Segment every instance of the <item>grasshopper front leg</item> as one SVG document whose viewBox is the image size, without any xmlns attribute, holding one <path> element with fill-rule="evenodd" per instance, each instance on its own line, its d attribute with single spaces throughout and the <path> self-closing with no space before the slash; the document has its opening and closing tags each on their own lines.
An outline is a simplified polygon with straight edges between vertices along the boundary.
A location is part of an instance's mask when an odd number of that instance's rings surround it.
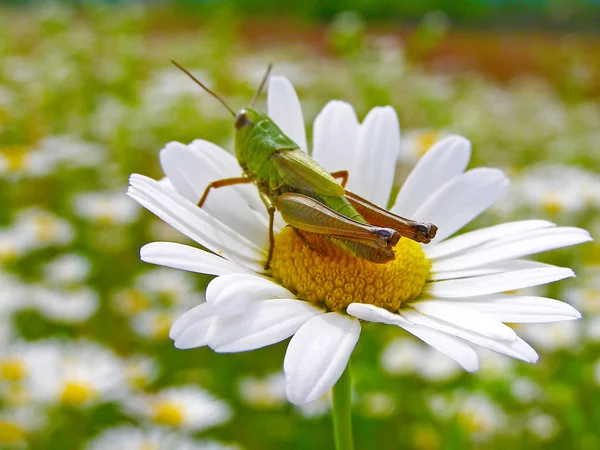
<svg viewBox="0 0 600 450">
<path fill-rule="evenodd" d="M 205 202 L 211 189 L 213 189 L 241 184 L 246 184 L 254 182 L 250 178 L 246 177 L 234 177 L 232 178 L 228 178 L 217 180 L 212 182 L 206 187 L 204 192 L 197 205 L 197 206 L 201 208 Z"/>
<path fill-rule="evenodd" d="M 341 184 L 341 186 L 345 188 L 349 178 L 349 174 L 348 170 L 339 170 L 341 171 L 331 172 L 330 175 L 334 178 L 340 178 L 342 179 Z"/>
</svg>

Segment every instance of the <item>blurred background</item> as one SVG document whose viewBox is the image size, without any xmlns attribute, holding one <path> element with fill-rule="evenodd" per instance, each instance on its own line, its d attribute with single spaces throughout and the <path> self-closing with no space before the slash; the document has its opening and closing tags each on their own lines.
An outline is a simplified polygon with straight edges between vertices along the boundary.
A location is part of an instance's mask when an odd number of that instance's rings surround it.
<svg viewBox="0 0 600 450">
<path fill-rule="evenodd" d="M 452 132 L 473 140 L 472 166 L 501 167 L 514 181 L 508 196 L 469 228 L 533 217 L 588 229 L 598 237 L 600 222 L 600 0 L 345 1 L 317 0 L 298 2 L 232 0 L 125 2 L 109 1 L 31 2 L 3 1 L 0 12 L 0 449 L 329 449 L 333 446 L 328 398 L 299 409 L 285 401 L 281 368 L 287 342 L 249 353 L 222 355 L 207 349 L 175 350 L 167 334 L 175 317 L 202 301 L 208 277 L 148 265 L 138 260 L 138 247 L 155 240 L 186 242 L 184 238 L 124 195 L 131 172 L 161 178 L 158 153 L 167 142 L 204 138 L 232 150 L 233 129 L 228 112 L 168 62 L 175 58 L 225 98 L 235 110 L 247 104 L 269 61 L 275 64 L 274 73 L 288 76 L 299 92 L 309 133 L 316 113 L 332 98 L 353 103 L 361 120 L 372 106 L 391 104 L 399 114 L 403 144 L 398 167 L 398 184 L 429 146 Z M 582 321 L 519 327 L 519 333 L 540 352 L 540 362 L 533 366 L 488 352 L 481 352 L 481 371 L 467 375 L 455 363 L 390 326 L 366 325 L 353 357 L 355 390 L 354 419 L 356 449 L 600 448 L 600 247 L 591 244 L 542 255 L 540 260 L 574 268 L 579 277 L 535 290 L 535 294 L 569 301 L 585 315 Z"/>
</svg>

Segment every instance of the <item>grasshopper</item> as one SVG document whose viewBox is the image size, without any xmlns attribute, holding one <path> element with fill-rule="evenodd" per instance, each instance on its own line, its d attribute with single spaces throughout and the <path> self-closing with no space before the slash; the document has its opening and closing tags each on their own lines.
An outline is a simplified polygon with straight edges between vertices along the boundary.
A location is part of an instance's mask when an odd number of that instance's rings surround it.
<svg viewBox="0 0 600 450">
<path fill-rule="evenodd" d="M 269 247 L 265 270 L 269 269 L 274 247 L 274 221 L 275 211 L 279 211 L 284 221 L 291 226 L 306 245 L 313 246 L 306 238 L 305 233 L 316 234 L 329 240 L 351 255 L 375 263 L 384 263 L 394 260 L 393 248 L 402 236 L 421 243 L 429 243 L 435 236 L 438 228 L 433 224 L 405 219 L 375 205 L 345 189 L 349 174 L 347 170 L 330 173 L 320 166 L 293 141 L 265 114 L 252 108 L 262 91 L 270 73 L 270 64 L 248 107 L 241 110 L 236 114 L 223 99 L 206 87 L 188 71 L 176 62 L 171 61 L 226 108 L 234 118 L 236 158 L 242 169 L 242 176 L 213 181 L 206 188 L 198 203 L 202 207 L 212 189 L 241 184 L 253 183 L 257 186 L 260 197 L 269 214 Z M 336 179 L 341 178 L 341 185 Z"/>
</svg>

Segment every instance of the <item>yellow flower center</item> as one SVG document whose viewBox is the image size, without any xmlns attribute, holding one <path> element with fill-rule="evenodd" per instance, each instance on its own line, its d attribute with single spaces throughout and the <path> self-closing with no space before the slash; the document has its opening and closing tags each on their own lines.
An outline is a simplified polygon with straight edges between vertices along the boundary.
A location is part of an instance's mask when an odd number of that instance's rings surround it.
<svg viewBox="0 0 600 450">
<path fill-rule="evenodd" d="M 564 206 L 557 194 L 552 193 L 548 193 L 542 201 L 542 207 L 545 212 L 551 215 L 555 215 L 560 214 L 563 210 Z"/>
<path fill-rule="evenodd" d="M 118 299 L 119 307 L 124 313 L 134 315 L 146 310 L 150 307 L 150 301 L 144 293 L 138 290 L 131 290 L 122 294 Z"/>
<path fill-rule="evenodd" d="M 54 240 L 58 234 L 58 227 L 56 221 L 51 217 L 42 215 L 35 218 L 34 223 L 35 231 L 38 239 L 43 242 L 50 242 Z"/>
<path fill-rule="evenodd" d="M 90 400 L 96 396 L 96 390 L 90 383 L 79 381 L 67 381 L 65 384 L 59 400 L 64 404 L 76 406 L 83 404 Z"/>
<path fill-rule="evenodd" d="M 11 262 L 15 260 L 18 254 L 16 246 L 8 240 L 0 240 L 0 262 L 5 262 L 3 263 Z"/>
<path fill-rule="evenodd" d="M 372 263 L 352 256 L 329 241 L 315 235 L 311 236 L 311 243 L 320 247 L 322 251 L 305 244 L 290 227 L 286 227 L 277 235 L 271 264 L 273 277 L 285 287 L 303 299 L 312 302 L 322 304 L 330 311 L 343 311 L 352 303 L 361 303 L 370 304 L 396 312 L 404 302 L 414 299 L 420 294 L 429 274 L 431 264 L 426 258 L 419 244 L 403 237 L 394 248 L 395 259 L 385 264 Z"/>
<path fill-rule="evenodd" d="M 20 360 L 16 358 L 8 358 L 0 361 L 0 379 L 8 381 L 17 381 L 21 380 L 25 377 L 26 373 L 26 369 L 24 363 Z"/>
<path fill-rule="evenodd" d="M 432 130 L 427 130 L 429 131 L 424 131 L 420 133 L 417 137 L 417 148 L 418 148 L 417 152 L 419 157 L 424 155 L 440 138 L 440 133 Z"/>
<path fill-rule="evenodd" d="M 0 444 L 17 444 L 25 439 L 25 434 L 24 430 L 17 425 L 13 423 L 4 421 L 0 421 Z"/>
<path fill-rule="evenodd" d="M 183 414 L 179 405 L 173 402 L 169 401 L 158 402 L 155 406 L 154 419 L 157 423 L 165 425 L 176 426 L 180 425 L 183 421 Z"/>
<path fill-rule="evenodd" d="M 154 444 L 149 442 L 145 442 L 144 444 L 143 442 L 137 450 L 159 450 L 159 448 Z"/>
<path fill-rule="evenodd" d="M 157 315 L 154 319 L 152 326 L 152 332 L 155 337 L 160 339 L 163 338 L 168 338 L 169 332 L 174 320 L 173 316 L 170 313 L 164 312 Z"/>
<path fill-rule="evenodd" d="M 29 150 L 26 146 L 11 146 L 0 149 L 0 154 L 5 160 L 7 164 L 9 171 L 18 171 L 22 169 L 24 165 L 25 159 Z"/>
</svg>

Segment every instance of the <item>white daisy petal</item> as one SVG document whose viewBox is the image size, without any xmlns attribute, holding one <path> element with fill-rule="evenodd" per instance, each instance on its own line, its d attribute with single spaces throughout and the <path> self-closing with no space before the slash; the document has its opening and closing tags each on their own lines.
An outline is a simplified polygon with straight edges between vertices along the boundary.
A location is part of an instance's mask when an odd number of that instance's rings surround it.
<svg viewBox="0 0 600 450">
<path fill-rule="evenodd" d="M 515 340 L 511 341 L 499 341 L 490 338 L 456 326 L 452 324 L 421 314 L 414 310 L 402 310 L 401 315 L 414 324 L 434 329 L 460 338 L 472 343 L 506 355 L 532 363 L 538 361 L 538 356 L 534 349 L 517 336 Z"/>
<path fill-rule="evenodd" d="M 450 236 L 483 212 L 505 193 L 509 183 L 502 171 L 496 169 L 478 168 L 469 171 L 449 181 L 428 198 L 414 214 L 410 216 L 413 220 L 420 220 L 430 222 L 438 226 L 438 232 L 433 242 L 439 242 Z"/>
<path fill-rule="evenodd" d="M 282 76 L 273 76 L 269 78 L 268 93 L 268 115 L 280 128 L 283 132 L 297 144 L 302 150 L 307 151 L 307 144 L 305 128 L 300 102 L 293 86 L 289 80 Z"/>
<path fill-rule="evenodd" d="M 455 337 L 439 331 L 412 324 L 398 314 L 394 314 L 388 311 L 373 305 L 353 303 L 347 309 L 348 314 L 365 321 L 376 322 L 397 325 L 437 350 L 452 358 L 466 370 L 470 372 L 476 371 L 479 366 L 477 353 L 465 342 Z"/>
<path fill-rule="evenodd" d="M 418 162 L 407 178 L 401 188 L 391 211 L 404 217 L 411 217 L 430 196 L 451 179 L 463 173 L 467 166 L 471 155 L 471 145 L 468 140 L 460 136 L 450 136 L 435 144 Z"/>
<path fill-rule="evenodd" d="M 214 170 L 218 172 L 221 178 L 241 176 L 242 170 L 234 156 L 220 147 L 210 142 L 200 139 L 196 139 L 191 143 L 189 147 L 194 150 L 196 154 L 202 156 L 202 162 L 215 168 Z M 251 185 L 238 185 L 229 187 L 240 195 L 249 207 L 257 212 L 261 213 L 266 219 L 267 215 L 264 205 L 258 196 L 256 187 Z"/>
<path fill-rule="evenodd" d="M 202 151 L 192 146 L 188 146 L 178 143 L 170 143 L 160 152 L 160 159 L 163 170 L 179 193 L 195 204 L 199 201 L 210 182 L 225 178 L 241 176 L 242 170 L 238 167 L 234 173 L 224 170 L 215 163 L 209 155 L 213 153 L 227 154 L 224 150 L 216 146 L 212 151 Z M 263 246 L 267 244 L 268 236 L 266 231 L 268 224 L 266 209 L 260 202 L 256 187 L 252 185 L 234 185 L 211 190 L 204 205 L 203 209 L 224 223 L 228 224 L 240 234 Z M 257 220 L 252 208 L 261 213 L 261 220 Z M 248 197 L 254 197 L 251 205 L 247 201 Z"/>
<path fill-rule="evenodd" d="M 552 299 L 542 297 L 514 295 L 510 294 L 493 294 L 495 295 L 467 298 L 469 299 L 436 300 L 439 302 L 443 302 L 462 305 L 466 307 L 486 314 L 500 321 L 510 323 L 539 323 L 581 319 L 581 313 L 567 303 Z"/>
<path fill-rule="evenodd" d="M 434 269 L 437 263 L 433 262 L 432 266 L 432 270 L 428 280 L 431 281 L 437 281 L 453 279 L 477 277 L 480 276 L 519 270 L 524 269 L 557 267 L 554 266 L 534 261 L 524 260 L 514 260 L 512 261 L 506 261 L 490 264 L 484 266 L 461 270 L 437 271 Z"/>
<path fill-rule="evenodd" d="M 212 280 L 209 284 L 206 290 L 206 300 L 213 305 L 215 312 L 220 316 L 230 316 L 243 313 L 250 307 L 255 306 L 251 303 L 261 300 L 283 298 L 288 298 L 293 299 L 295 296 L 286 289 L 268 279 L 253 275 L 247 275 L 239 274 L 224 275 Z"/>
<path fill-rule="evenodd" d="M 313 402 L 326 393 L 337 381 L 345 369 L 351 354 L 358 340 L 361 328 L 358 320 L 339 313 L 328 313 L 312 319 L 299 329 L 291 340 L 287 350 L 284 362 L 284 369 L 286 381 L 286 393 L 289 400 L 296 404 L 305 404 Z"/>
<path fill-rule="evenodd" d="M 493 339 L 508 341 L 516 340 L 516 334 L 514 330 L 495 319 L 479 312 L 470 309 L 450 302 L 439 302 L 435 300 L 425 300 L 413 303 L 410 305 L 422 314 L 441 320 Z"/>
<path fill-rule="evenodd" d="M 281 341 L 296 333 L 299 328 L 313 317 L 324 314 L 322 310 L 305 301 L 293 299 L 271 299 L 253 302 L 252 308 L 239 315 L 226 317 L 219 316 L 214 321 L 209 332 L 208 345 L 217 352 L 238 352 L 251 350 L 267 346 Z"/>
<path fill-rule="evenodd" d="M 558 267 L 550 267 L 546 268 L 541 268 L 527 269 L 483 276 L 472 278 L 433 282 L 426 286 L 425 290 L 430 296 L 445 298 L 454 298 L 467 297 L 490 294 L 525 288 L 526 287 L 541 285 L 574 276 L 574 272 L 570 269 Z"/>
<path fill-rule="evenodd" d="M 461 270 L 516 258 L 558 248 L 574 245 L 593 240 L 588 232 L 582 229 L 574 228 L 549 228 L 535 231 L 536 235 L 523 239 L 518 239 L 515 235 L 515 240 L 511 242 L 489 248 L 476 248 L 469 252 L 450 258 L 445 259 L 434 263 L 432 269 L 438 272 L 450 270 Z"/>
<path fill-rule="evenodd" d="M 356 153 L 359 125 L 355 112 L 351 105 L 342 101 L 330 101 L 316 117 L 313 128 L 313 147 L 312 156 L 316 162 L 329 171 L 348 170 L 351 178 L 355 168 L 353 164 L 356 157 Z"/>
<path fill-rule="evenodd" d="M 202 139 L 194 139 L 189 146 L 189 147 L 196 150 L 209 160 L 216 169 L 220 173 L 225 177 L 232 177 L 240 175 L 241 169 L 234 155 L 228 151 L 213 143 Z"/>
<path fill-rule="evenodd" d="M 197 248 L 181 244 L 168 242 L 154 242 L 143 246 L 140 250 L 140 258 L 145 262 L 183 270 L 211 275 L 222 275 L 247 272 L 248 270 L 236 264 L 216 255 L 207 252 Z"/>
<path fill-rule="evenodd" d="M 388 106 L 374 108 L 368 113 L 359 130 L 357 155 L 354 167 L 360 170 L 360 177 L 350 175 L 348 185 L 349 190 L 382 207 L 387 207 L 395 172 L 395 162 L 398 156 L 400 145 L 400 134 L 397 115 L 394 109 Z"/>
<path fill-rule="evenodd" d="M 453 255 L 468 249 L 499 238 L 516 235 L 526 231 L 537 230 L 545 228 L 556 227 L 554 223 L 543 220 L 526 220 L 506 223 L 473 231 L 465 233 L 434 245 L 424 246 L 423 249 L 428 259 L 435 259 Z"/>
<path fill-rule="evenodd" d="M 160 184 L 154 180 L 134 173 L 130 179 L 129 195 L 153 213 L 179 231 L 215 253 L 220 254 L 253 270 L 260 271 L 262 266 L 261 262 L 266 259 L 266 251 L 256 246 L 256 245 L 222 223 L 178 194 L 162 188 Z"/>
<path fill-rule="evenodd" d="M 170 330 L 169 337 L 174 340 L 177 340 L 186 329 L 195 324 L 200 324 L 202 329 L 203 328 L 207 329 L 214 317 L 212 304 L 203 303 L 186 312 L 175 321 Z"/>
</svg>

